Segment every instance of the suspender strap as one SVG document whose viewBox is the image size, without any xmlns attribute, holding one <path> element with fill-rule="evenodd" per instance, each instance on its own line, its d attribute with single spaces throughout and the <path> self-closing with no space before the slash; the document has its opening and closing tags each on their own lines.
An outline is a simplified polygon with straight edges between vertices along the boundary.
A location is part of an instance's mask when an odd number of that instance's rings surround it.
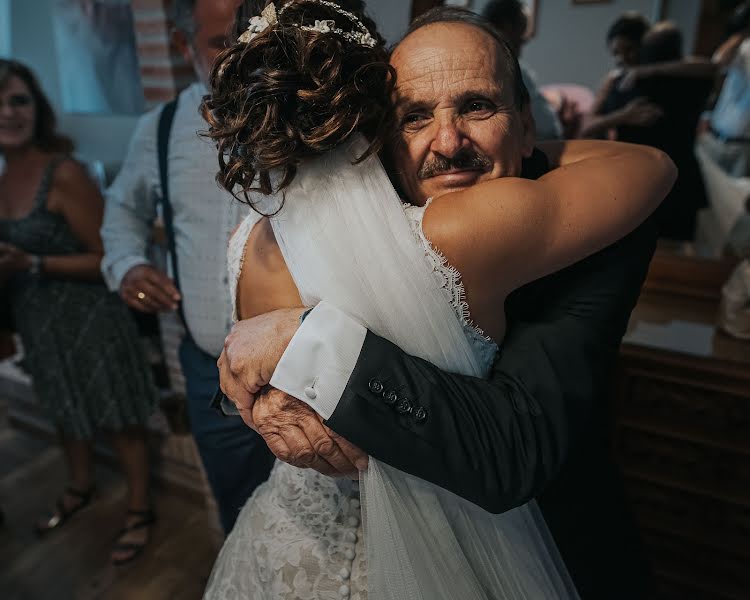
<svg viewBox="0 0 750 600">
<path fill-rule="evenodd" d="M 177 105 L 177 98 L 164 105 L 159 119 L 157 143 L 159 175 L 161 188 L 161 197 L 162 213 L 175 286 L 180 290 L 178 263 L 173 222 L 173 212 L 169 192 L 168 165 L 168 155 L 170 135 Z M 183 323 L 187 327 L 184 315 L 182 301 L 178 305 L 178 314 Z"/>
</svg>

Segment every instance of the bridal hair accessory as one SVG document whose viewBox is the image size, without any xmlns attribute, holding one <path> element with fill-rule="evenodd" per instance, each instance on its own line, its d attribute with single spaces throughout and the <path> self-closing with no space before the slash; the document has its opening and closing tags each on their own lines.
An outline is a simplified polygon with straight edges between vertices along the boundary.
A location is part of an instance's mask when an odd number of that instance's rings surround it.
<svg viewBox="0 0 750 600">
<path fill-rule="evenodd" d="M 372 48 L 377 45 L 377 41 L 361 21 L 354 14 L 339 7 L 336 3 L 323 0 L 302 0 L 299 4 L 303 3 L 314 4 L 329 7 L 339 14 L 349 19 L 358 31 L 345 31 L 337 27 L 334 20 L 315 20 L 315 25 L 304 25 L 296 23 L 290 25 L 302 30 L 323 33 L 333 33 L 351 42 Z M 268 28 L 278 24 L 278 18 L 295 2 L 286 2 L 277 13 L 273 3 L 269 4 L 262 12 L 260 16 L 250 18 L 248 29 L 239 37 L 238 42 L 249 43 Z"/>
<path fill-rule="evenodd" d="M 278 24 L 278 17 L 276 11 L 275 6 L 272 2 L 263 10 L 260 16 L 255 16 L 250 19 L 248 29 L 238 38 L 238 42 L 243 43 L 249 43 L 268 28 Z"/>
</svg>

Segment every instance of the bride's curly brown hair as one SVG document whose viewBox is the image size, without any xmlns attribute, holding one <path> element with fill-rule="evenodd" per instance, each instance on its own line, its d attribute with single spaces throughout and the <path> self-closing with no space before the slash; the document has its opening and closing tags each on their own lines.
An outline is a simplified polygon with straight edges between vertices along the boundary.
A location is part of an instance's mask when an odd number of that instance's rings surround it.
<svg viewBox="0 0 750 600">
<path fill-rule="evenodd" d="M 333 8 L 310 0 L 293 0 L 279 16 L 277 24 L 267 29 L 249 43 L 237 43 L 219 56 L 211 74 L 212 93 L 203 101 L 202 112 L 210 127 L 207 135 L 218 143 L 220 171 L 216 181 L 240 200 L 252 205 L 247 192 L 254 191 L 269 194 L 282 190 L 293 181 L 299 165 L 306 159 L 320 155 L 335 148 L 356 133 L 364 134 L 371 143 L 359 162 L 381 149 L 391 116 L 390 97 L 396 74 L 389 64 L 384 41 L 374 25 L 356 6 L 363 6 L 362 0 L 340 0 L 337 4 L 355 13 L 378 43 L 373 48 L 345 39 L 341 34 L 302 30 L 299 25 L 315 26 L 315 21 L 334 21 L 336 27 L 346 32 L 358 31 L 353 22 Z M 282 175 L 272 183 L 271 170 L 278 170 Z"/>
</svg>

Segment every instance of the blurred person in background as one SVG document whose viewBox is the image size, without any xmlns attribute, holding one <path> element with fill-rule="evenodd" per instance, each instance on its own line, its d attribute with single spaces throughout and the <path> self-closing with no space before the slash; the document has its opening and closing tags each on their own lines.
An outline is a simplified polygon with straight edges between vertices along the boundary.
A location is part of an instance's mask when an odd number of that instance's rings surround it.
<svg viewBox="0 0 750 600">
<path fill-rule="evenodd" d="M 750 33 L 750 3 L 745 2 L 737 8 L 728 27 L 729 39 L 714 53 L 713 61 L 723 72 L 724 78 L 714 107 L 709 116 L 709 130 L 700 137 L 699 143 L 704 151 L 731 177 L 750 177 L 750 41 L 748 37 Z"/>
<path fill-rule="evenodd" d="M 539 141 L 559 139 L 563 138 L 563 128 L 558 116 L 539 90 L 535 75 L 527 64 L 520 60 L 523 45 L 527 42 L 528 18 L 524 4 L 519 0 L 493 0 L 484 7 L 483 16 L 496 27 L 519 60 L 523 80 L 528 90 L 530 97 L 530 105 L 536 128 L 536 136 Z M 560 110 L 567 110 L 564 106 Z"/>
<path fill-rule="evenodd" d="M 591 111 L 591 115 L 602 115 L 606 101 L 617 81 L 627 68 L 634 67 L 639 63 L 640 55 L 641 40 L 650 27 L 650 22 L 642 14 L 630 10 L 618 18 L 610 27 L 606 36 L 606 44 L 616 66 L 606 76 L 597 92 Z M 586 129 L 589 123 L 584 123 L 584 129 L 581 133 L 581 137 L 589 137 L 592 135 Z M 637 112 L 633 110 L 633 114 L 628 115 L 628 121 L 636 118 Z M 612 127 L 618 125 L 617 121 Z M 607 126 L 601 129 L 606 130 Z"/>
<path fill-rule="evenodd" d="M 727 39 L 717 48 L 712 57 L 712 61 L 718 65 L 721 69 L 727 69 L 734 59 L 737 54 L 740 47 L 750 33 L 750 2 L 741 2 L 736 8 L 727 25 L 726 32 Z"/>
<path fill-rule="evenodd" d="M 704 80 L 715 76 L 716 68 L 709 60 L 698 57 L 683 57 L 680 50 L 680 59 L 660 60 L 652 60 L 647 64 L 643 64 L 642 47 L 644 37 L 651 28 L 650 22 L 640 13 L 630 11 L 625 13 L 610 26 L 606 36 L 607 46 L 615 62 L 615 68 L 608 73 L 598 91 L 590 113 L 584 120 L 580 137 L 612 137 L 616 128 L 622 126 L 644 126 L 652 124 L 661 117 L 661 110 L 657 105 L 637 96 L 638 94 L 630 93 L 631 102 L 622 105 L 621 100 L 624 93 L 631 92 L 638 83 L 651 78 L 666 77 L 693 77 Z M 613 97 L 619 106 L 617 111 L 612 109 Z"/>
<path fill-rule="evenodd" d="M 586 137 L 599 137 L 611 131 L 617 140 L 652 146 L 661 149 L 669 155 L 678 167 L 679 176 L 671 192 L 657 210 L 655 216 L 661 237 L 688 242 L 694 238 L 697 212 L 707 204 L 703 180 L 693 151 L 698 123 L 713 88 L 716 67 L 709 61 L 684 57 L 682 33 L 672 22 L 656 23 L 640 40 L 638 64 L 622 72 L 613 79 L 607 94 L 599 108 L 600 114 L 588 120 L 581 134 Z"/>
<path fill-rule="evenodd" d="M 102 231 L 105 253 L 101 266 L 106 283 L 132 308 L 149 313 L 179 309 L 186 331 L 178 352 L 186 383 L 187 409 L 191 429 L 217 503 L 223 530 L 229 533 L 242 506 L 255 488 L 266 479 L 274 458 L 260 437 L 237 419 L 224 419 L 208 406 L 220 382 L 216 363 L 233 320 L 226 269 L 226 249 L 230 235 L 249 210 L 218 187 L 215 178 L 218 164 L 214 144 L 197 133 L 208 128 L 199 113 L 199 105 L 208 91 L 207 82 L 215 57 L 224 49 L 241 0 L 176 0 L 173 5 L 174 42 L 194 69 L 198 81 L 183 90 L 174 102 L 150 111 L 140 118 L 119 174 L 106 193 L 107 202 Z M 171 277 L 151 264 L 147 256 L 158 203 L 171 206 L 171 225 L 164 218 L 168 237 L 174 245 Z M 165 146 L 158 149 L 158 130 L 168 108 L 174 111 Z M 163 157 L 166 168 L 168 199 L 162 188 L 159 164 Z M 255 3 L 247 2 L 257 15 Z"/>
<path fill-rule="evenodd" d="M 158 399 L 150 368 L 139 345 L 137 329 L 126 306 L 102 284 L 100 269 L 102 243 L 99 234 L 103 210 L 102 196 L 83 165 L 72 159 L 73 142 L 57 133 L 54 112 L 31 71 L 19 62 L 0 59 L 0 150 L 7 166 L 0 179 L 0 285 L 5 282 L 12 306 L 14 321 L 26 354 L 24 365 L 31 374 L 36 395 L 58 428 L 70 471 L 70 484 L 58 499 L 55 510 L 36 524 L 36 531 L 43 535 L 63 525 L 69 518 L 89 504 L 93 496 L 92 438 L 97 430 L 110 431 L 128 482 L 127 515 L 112 553 L 112 562 L 122 565 L 138 556 L 145 546 L 155 517 L 150 505 L 146 422 L 157 406 Z"/>
</svg>

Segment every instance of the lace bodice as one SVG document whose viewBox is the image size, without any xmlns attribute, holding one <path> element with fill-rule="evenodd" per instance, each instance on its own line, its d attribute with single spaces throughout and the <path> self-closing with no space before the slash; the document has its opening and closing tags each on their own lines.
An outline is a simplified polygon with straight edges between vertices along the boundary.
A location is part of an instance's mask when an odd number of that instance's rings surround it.
<svg viewBox="0 0 750 600">
<path fill-rule="evenodd" d="M 422 246 L 425 258 L 447 300 L 451 305 L 482 365 L 484 375 L 488 374 L 498 350 L 497 344 L 491 339 L 472 321 L 470 311 L 460 273 L 452 266 L 438 249 L 434 248 L 424 234 L 422 224 L 424 214 L 431 200 L 421 207 L 404 204 L 403 208 L 418 242 Z M 232 305 L 232 321 L 237 322 L 237 288 L 243 264 L 245 247 L 252 229 L 262 216 L 253 210 L 241 223 L 230 240 L 227 253 L 229 282 Z"/>
<path fill-rule="evenodd" d="M 431 198 L 424 206 L 404 205 L 404 209 L 413 231 L 417 239 L 423 248 L 426 259 L 448 301 L 451 305 L 464 329 L 465 334 L 481 363 L 484 377 L 488 374 L 499 348 L 497 344 L 490 338 L 472 321 L 470 311 L 460 273 L 456 268 L 449 264 L 446 258 L 438 249 L 434 248 L 424 233 L 422 225 L 424 214 L 431 202 Z"/>
<path fill-rule="evenodd" d="M 251 232 L 253 228 L 262 217 L 258 212 L 251 211 L 240 224 L 230 238 L 227 250 L 227 265 L 232 312 L 232 323 L 238 322 L 237 305 L 237 289 L 244 260 L 245 247 Z"/>
</svg>

